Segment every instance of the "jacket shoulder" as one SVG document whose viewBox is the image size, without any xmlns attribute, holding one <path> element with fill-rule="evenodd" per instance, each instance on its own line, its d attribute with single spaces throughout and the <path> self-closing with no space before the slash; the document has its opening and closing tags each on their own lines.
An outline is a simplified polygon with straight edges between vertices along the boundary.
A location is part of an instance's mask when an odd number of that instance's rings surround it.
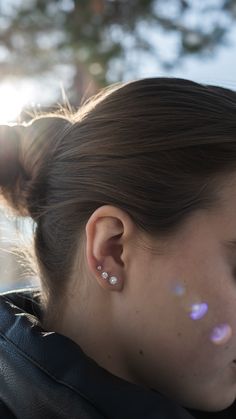
<svg viewBox="0 0 236 419">
<path fill-rule="evenodd" d="M 0 418 L 9 419 L 16 419 L 16 418 L 6 405 L 4 404 L 2 400 L 0 400 Z"/>
</svg>

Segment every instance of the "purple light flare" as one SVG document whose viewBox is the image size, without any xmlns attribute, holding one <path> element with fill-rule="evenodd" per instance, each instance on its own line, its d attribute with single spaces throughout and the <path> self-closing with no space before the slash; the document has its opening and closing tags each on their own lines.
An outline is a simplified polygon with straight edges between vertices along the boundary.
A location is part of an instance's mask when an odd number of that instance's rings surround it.
<svg viewBox="0 0 236 419">
<path fill-rule="evenodd" d="M 216 344 L 224 344 L 225 342 L 229 340 L 232 335 L 232 329 L 230 325 L 226 323 L 225 324 L 221 324 L 216 326 L 212 331 L 210 337 L 211 341 Z"/>
<path fill-rule="evenodd" d="M 193 320 L 197 320 L 200 319 L 207 313 L 208 309 L 208 304 L 206 303 L 196 303 L 191 306 L 191 311 L 190 316 Z"/>
</svg>

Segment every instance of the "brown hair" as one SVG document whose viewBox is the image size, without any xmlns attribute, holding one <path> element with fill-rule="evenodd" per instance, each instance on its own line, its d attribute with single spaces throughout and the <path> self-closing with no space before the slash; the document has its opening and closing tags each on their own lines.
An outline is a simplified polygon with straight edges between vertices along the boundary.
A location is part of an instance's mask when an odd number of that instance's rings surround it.
<svg viewBox="0 0 236 419">
<path fill-rule="evenodd" d="M 144 79 L 123 83 L 117 83 L 103 90 L 88 100 L 76 112 L 63 115 L 55 113 L 37 116 L 28 124 L 14 127 L 2 126 L 0 132 L 0 182 L 3 196 L 19 216 L 30 216 L 35 222 L 34 245 L 45 301 L 56 301 L 65 292 L 68 281 L 72 274 L 79 241 L 83 238 L 86 222 L 95 209 L 105 204 L 114 205 L 126 211 L 140 230 L 150 236 L 171 237 L 181 226 L 184 221 L 197 210 L 214 208 L 219 198 L 219 177 L 236 169 L 236 96 L 234 92 L 225 88 L 201 84 L 183 79 L 161 77 Z"/>
</svg>

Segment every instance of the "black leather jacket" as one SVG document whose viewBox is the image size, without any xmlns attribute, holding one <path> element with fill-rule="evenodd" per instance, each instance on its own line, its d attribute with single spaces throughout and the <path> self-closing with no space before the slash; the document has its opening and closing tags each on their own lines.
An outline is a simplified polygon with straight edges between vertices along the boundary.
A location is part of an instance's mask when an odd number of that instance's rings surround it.
<svg viewBox="0 0 236 419">
<path fill-rule="evenodd" d="M 222 412 L 216 413 L 206 413 L 184 409 L 157 392 L 128 382 L 108 372 L 87 356 L 75 342 L 60 334 L 43 330 L 40 324 L 39 288 L 26 288 L 0 294 L 0 419 L 7 419 L 118 419 L 180 419 L 203 418 L 236 418 L 236 410 L 234 405 Z"/>
</svg>

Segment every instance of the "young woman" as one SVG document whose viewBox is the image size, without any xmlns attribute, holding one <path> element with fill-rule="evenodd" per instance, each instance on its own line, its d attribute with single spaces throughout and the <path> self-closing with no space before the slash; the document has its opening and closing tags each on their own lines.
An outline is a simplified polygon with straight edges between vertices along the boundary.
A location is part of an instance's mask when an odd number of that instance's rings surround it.
<svg viewBox="0 0 236 419">
<path fill-rule="evenodd" d="M 236 374 L 236 93 L 227 89 L 176 78 L 149 78 L 111 85 L 82 105 L 76 113 L 39 115 L 27 124 L 0 127 L 0 180 L 2 199 L 18 216 L 31 217 L 34 221 L 34 249 L 41 286 L 4 292 L 0 298 L 0 417 L 24 419 L 54 418 L 87 419 L 148 419 L 235 418 Z"/>
</svg>

